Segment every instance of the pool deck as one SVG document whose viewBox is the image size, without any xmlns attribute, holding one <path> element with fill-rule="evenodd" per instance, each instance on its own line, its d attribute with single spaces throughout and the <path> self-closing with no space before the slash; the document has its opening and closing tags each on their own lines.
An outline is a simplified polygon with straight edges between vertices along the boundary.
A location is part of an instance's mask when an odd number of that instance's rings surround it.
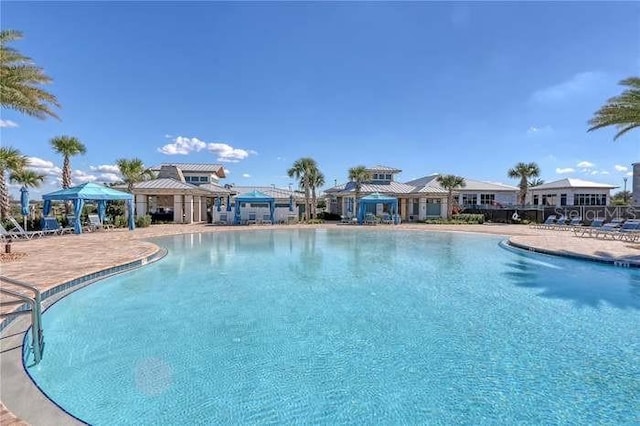
<svg viewBox="0 0 640 426">
<path fill-rule="evenodd" d="M 554 254 L 640 267 L 640 243 L 577 237 L 570 231 L 532 229 L 524 225 L 441 225 L 403 224 L 398 226 L 380 225 L 375 227 L 328 224 L 321 225 L 280 225 L 227 227 L 201 224 L 183 225 L 157 225 L 132 231 L 124 230 L 105 231 L 75 235 L 56 236 L 12 243 L 12 252 L 20 255 L 16 259 L 0 263 L 1 275 L 33 284 L 43 292 L 66 282 L 113 267 L 148 258 L 158 251 L 159 247 L 147 240 L 155 237 L 191 233 L 228 232 L 236 231 L 245 232 L 267 229 L 318 228 L 334 228 L 338 226 L 358 232 L 374 229 L 382 231 L 402 230 L 420 232 L 439 232 L 446 231 L 488 234 L 508 237 L 511 244 L 531 250 Z M 27 316 L 21 316 L 2 331 L 0 343 L 0 425 L 52 425 L 82 424 L 61 410 L 47 399 L 26 375 L 21 363 L 21 347 L 24 331 L 28 325 Z M 16 307 L 0 307 L 0 313 L 5 314 Z"/>
</svg>

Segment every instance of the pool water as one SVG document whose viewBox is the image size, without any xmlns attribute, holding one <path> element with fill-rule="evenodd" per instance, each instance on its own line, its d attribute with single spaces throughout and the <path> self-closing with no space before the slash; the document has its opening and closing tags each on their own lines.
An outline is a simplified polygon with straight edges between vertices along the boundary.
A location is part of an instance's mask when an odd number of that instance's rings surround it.
<svg viewBox="0 0 640 426">
<path fill-rule="evenodd" d="M 483 423 L 640 423 L 640 271 L 541 255 L 514 253 L 499 247 L 499 238 L 467 234 L 341 229 L 332 230 L 260 230 L 174 236 L 154 241 L 170 250 L 162 261 L 91 285 L 54 304 L 44 315 L 46 350 L 42 363 L 27 370 L 46 394 L 74 416 L 94 425 L 133 424 L 310 423 L 322 424 Z"/>
</svg>

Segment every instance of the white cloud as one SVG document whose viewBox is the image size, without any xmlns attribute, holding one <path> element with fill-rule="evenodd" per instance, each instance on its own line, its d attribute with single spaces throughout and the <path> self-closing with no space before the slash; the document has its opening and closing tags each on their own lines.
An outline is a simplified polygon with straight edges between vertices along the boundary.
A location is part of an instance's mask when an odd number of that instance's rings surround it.
<svg viewBox="0 0 640 426">
<path fill-rule="evenodd" d="M 232 173 L 229 169 L 223 168 L 225 176 L 226 175 L 228 175 Z"/>
<path fill-rule="evenodd" d="M 8 120 L 0 119 L 0 128 L 7 128 L 18 127 L 18 124 L 10 120 Z"/>
<path fill-rule="evenodd" d="M 567 81 L 538 90 L 531 95 L 531 100 L 538 103 L 550 103 L 562 101 L 581 94 L 590 90 L 604 80 L 604 73 L 600 72 L 589 71 L 576 74 Z"/>
<path fill-rule="evenodd" d="M 577 163 L 576 167 L 583 169 L 593 168 L 596 165 L 588 161 L 582 161 L 578 163 Z"/>
<path fill-rule="evenodd" d="M 197 138 L 190 138 L 179 136 L 175 138 L 173 143 L 167 144 L 157 149 L 160 152 L 167 155 L 187 155 L 194 151 L 198 152 L 205 149 L 211 152 L 217 156 L 217 161 L 222 162 L 238 162 L 246 158 L 250 155 L 256 155 L 258 152 L 233 147 L 225 143 L 219 142 L 212 142 L 208 143 Z"/>
<path fill-rule="evenodd" d="M 628 171 L 628 167 L 620 165 L 616 165 L 615 164 L 614 169 L 619 172 L 624 172 Z"/>
<path fill-rule="evenodd" d="M 252 154 L 258 154 L 254 151 L 236 148 L 224 143 L 207 143 L 207 149 L 213 153 L 217 155 L 217 161 L 224 162 L 231 162 L 235 163 L 246 158 Z"/>
<path fill-rule="evenodd" d="M 77 170 L 72 170 L 72 179 L 73 185 L 82 184 L 82 183 L 91 182 L 95 182 L 98 178 L 94 175 L 80 170 L 75 169 Z"/>
<path fill-rule="evenodd" d="M 250 175 L 251 174 L 246 173 L 242 174 L 242 177 L 245 178 L 249 178 L 252 176 Z"/>
<path fill-rule="evenodd" d="M 575 169 L 571 168 L 572 167 L 568 167 L 566 168 L 556 168 L 556 173 L 559 174 L 566 174 L 575 172 Z"/>
<path fill-rule="evenodd" d="M 629 176 L 633 176 L 633 173 L 631 172 L 627 172 L 626 175 Z"/>
<path fill-rule="evenodd" d="M 102 173 L 97 175 L 97 181 L 102 182 L 109 183 L 122 182 L 122 179 L 120 175 L 115 173 Z"/>
<path fill-rule="evenodd" d="M 39 158 L 35 157 L 27 157 L 27 167 L 32 170 L 40 174 L 47 176 L 60 177 L 62 172 L 61 168 L 55 166 L 53 162 Z"/>
<path fill-rule="evenodd" d="M 169 155 L 186 155 L 194 151 L 198 152 L 205 148 L 207 144 L 197 138 L 188 138 L 179 136 L 174 139 L 174 143 L 164 145 L 164 146 L 158 149 L 158 151 L 164 154 Z"/>
<path fill-rule="evenodd" d="M 120 172 L 119 167 L 116 165 L 110 165 L 106 164 L 104 165 L 94 166 L 90 166 L 90 170 L 93 171 L 97 171 L 105 173 L 119 174 Z"/>
<path fill-rule="evenodd" d="M 552 132 L 552 127 L 548 125 L 547 125 L 539 127 L 537 126 L 532 126 L 527 129 L 527 135 L 531 136 L 546 133 Z"/>
</svg>

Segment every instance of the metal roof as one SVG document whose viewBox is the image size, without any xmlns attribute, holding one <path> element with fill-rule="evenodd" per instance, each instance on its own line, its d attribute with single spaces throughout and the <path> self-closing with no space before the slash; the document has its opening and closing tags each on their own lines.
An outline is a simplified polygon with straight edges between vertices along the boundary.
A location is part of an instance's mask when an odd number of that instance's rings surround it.
<svg viewBox="0 0 640 426">
<path fill-rule="evenodd" d="M 227 195 L 231 194 L 235 194 L 238 192 L 234 190 L 231 190 L 225 187 L 218 184 L 212 183 L 208 183 L 206 184 L 202 184 L 197 187 L 206 190 L 215 194 L 223 194 Z"/>
<path fill-rule="evenodd" d="M 169 178 L 161 178 L 140 182 L 134 184 L 134 190 L 143 189 L 156 189 L 171 190 L 192 191 L 195 193 L 204 193 L 208 191 L 202 190 L 197 186 L 186 183 L 175 179 Z"/>
<path fill-rule="evenodd" d="M 394 181 L 386 183 L 362 183 L 360 192 L 364 194 L 377 192 L 383 194 L 408 194 L 415 191 L 415 187 Z M 333 191 L 329 190 L 324 192 L 333 193 L 339 195 L 347 195 L 355 192 L 355 182 L 349 182 L 345 184 L 343 189 Z"/>
<path fill-rule="evenodd" d="M 398 173 L 402 172 L 402 170 L 392 167 L 381 165 L 377 165 L 373 166 L 370 166 L 365 168 L 369 171 L 380 171 L 392 173 Z"/>
<path fill-rule="evenodd" d="M 298 191 L 281 188 L 276 188 L 269 186 L 232 186 L 231 190 L 241 194 L 250 192 L 254 191 L 258 191 L 276 199 L 282 199 L 289 198 L 292 194 L 295 199 L 304 199 L 304 195 Z"/>
<path fill-rule="evenodd" d="M 494 183 L 475 180 L 465 178 L 465 186 L 454 192 L 475 191 L 488 191 L 492 192 L 503 191 L 509 192 L 518 191 L 518 187 L 498 183 Z M 438 188 L 442 189 L 446 192 L 437 181 L 438 174 L 433 174 L 407 182 L 406 184 L 418 188 L 417 192 L 431 192 L 438 191 Z"/>
<path fill-rule="evenodd" d="M 592 182 L 579 179 L 570 178 L 566 178 L 555 181 L 532 187 L 528 188 L 533 191 L 553 189 L 576 188 L 605 189 L 613 189 L 619 187 L 607 184 Z"/>
<path fill-rule="evenodd" d="M 224 168 L 221 164 L 201 163 L 162 163 L 162 164 L 149 168 L 154 171 L 159 171 L 162 166 L 174 166 L 178 168 L 183 172 L 190 173 L 194 172 L 199 173 L 203 172 L 210 173 L 214 173 L 221 177 L 225 177 Z"/>
</svg>

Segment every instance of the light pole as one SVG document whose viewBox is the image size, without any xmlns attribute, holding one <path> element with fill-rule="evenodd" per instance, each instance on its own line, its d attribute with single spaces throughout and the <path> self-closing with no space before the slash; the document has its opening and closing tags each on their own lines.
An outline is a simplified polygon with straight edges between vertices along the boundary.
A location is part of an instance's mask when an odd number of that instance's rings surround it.
<svg viewBox="0 0 640 426">
<path fill-rule="evenodd" d="M 623 199 L 626 206 L 627 203 L 627 190 L 626 192 L 627 184 L 627 177 L 623 177 L 624 186 L 623 193 Z"/>
</svg>

